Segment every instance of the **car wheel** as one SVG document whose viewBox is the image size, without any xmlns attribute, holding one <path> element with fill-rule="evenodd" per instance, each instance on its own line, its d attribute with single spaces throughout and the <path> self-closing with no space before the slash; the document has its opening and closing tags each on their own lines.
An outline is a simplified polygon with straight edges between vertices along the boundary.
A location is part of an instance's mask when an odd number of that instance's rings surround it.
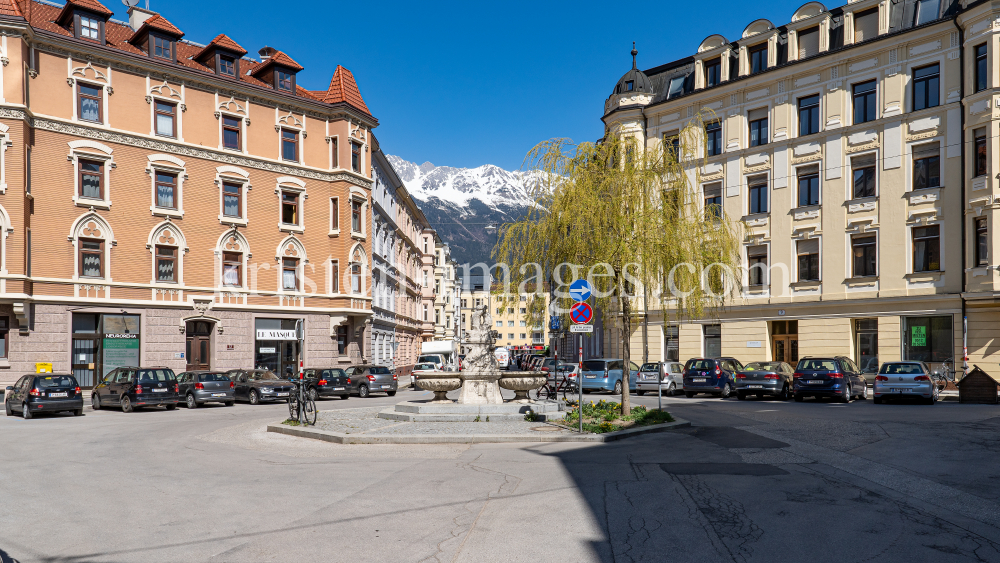
<svg viewBox="0 0 1000 563">
<path fill-rule="evenodd" d="M 249 394 L 249 400 L 250 404 L 255 405 L 260 404 L 260 393 L 256 390 L 251 390 Z"/>
<path fill-rule="evenodd" d="M 728 398 L 731 394 L 732 393 L 732 389 L 729 383 L 727 382 L 724 386 L 722 390 L 719 394 L 720 398 L 724 399 Z"/>
<path fill-rule="evenodd" d="M 226 401 L 224 402 L 224 406 L 229 407 L 231 407 L 235 405 L 235 401 L 234 400 L 232 401 Z"/>
<path fill-rule="evenodd" d="M 123 413 L 129 413 L 133 412 L 133 407 L 130 400 L 129 396 L 123 396 L 121 399 L 121 407 Z"/>
<path fill-rule="evenodd" d="M 345 395 L 341 395 L 340 398 L 341 400 L 345 400 L 349 399 L 350 394 L 343 394 Z"/>
<path fill-rule="evenodd" d="M 177 407 L 177 403 L 171 403 L 166 405 L 165 406 L 166 410 L 171 411 L 176 409 Z"/>
<path fill-rule="evenodd" d="M 591 392 L 591 390 L 589 389 L 583 389 L 583 393 L 586 394 L 590 394 Z"/>
<path fill-rule="evenodd" d="M 10 403 L 5 401 L 5 408 L 6 416 L 13 416 L 13 412 L 10 406 Z"/>
<path fill-rule="evenodd" d="M 193 394 L 187 394 L 185 399 L 186 405 L 188 409 L 194 409 L 198 407 L 198 405 Z"/>
<path fill-rule="evenodd" d="M 622 383 L 619 379 L 615 384 L 613 391 L 614 396 L 615 395 L 621 395 L 623 388 Z"/>
<path fill-rule="evenodd" d="M 81 407 L 80 409 L 76 409 L 72 411 L 74 416 L 82 416 L 83 414 L 83 410 Z"/>
<path fill-rule="evenodd" d="M 880 397 L 874 397 L 873 400 L 874 404 L 881 404 L 883 403 L 883 399 Z"/>
<path fill-rule="evenodd" d="M 32 418 L 32 414 L 29 409 L 27 403 L 24 403 L 22 407 L 22 418 L 26 420 L 30 419 Z"/>
<path fill-rule="evenodd" d="M 840 398 L 842 402 L 846 403 L 850 403 L 853 398 L 853 392 L 851 386 L 848 384 L 845 388 L 842 397 Z"/>
<path fill-rule="evenodd" d="M 696 394 L 693 392 L 686 392 L 684 393 L 687 398 L 694 398 L 692 397 Z"/>
<path fill-rule="evenodd" d="M 797 402 L 803 402 L 804 398 L 803 396 L 797 394 L 795 395 L 794 396 L 794 401 Z"/>
<path fill-rule="evenodd" d="M 368 398 L 370 395 L 369 389 L 367 385 L 360 385 L 358 391 L 359 397 L 362 398 Z"/>
<path fill-rule="evenodd" d="M 314 388 L 310 388 L 307 392 L 308 397 L 310 400 L 315 401 L 319 398 L 318 393 L 318 391 Z"/>
<path fill-rule="evenodd" d="M 862 392 L 859 397 L 862 400 L 867 400 L 868 396 L 868 387 L 866 382 L 863 386 Z"/>
<path fill-rule="evenodd" d="M 670 383 L 667 390 L 667 395 L 669 396 L 673 396 L 677 394 L 676 386 L 674 383 Z"/>
<path fill-rule="evenodd" d="M 645 393 L 645 391 L 638 391 L 637 389 L 636 394 L 638 396 L 643 396 Z"/>
<path fill-rule="evenodd" d="M 95 410 L 100 410 L 101 408 L 101 402 L 99 397 L 96 393 L 92 393 L 92 408 Z"/>
<path fill-rule="evenodd" d="M 387 396 L 392 397 L 396 395 L 396 391 L 388 391 L 386 392 Z"/>
</svg>

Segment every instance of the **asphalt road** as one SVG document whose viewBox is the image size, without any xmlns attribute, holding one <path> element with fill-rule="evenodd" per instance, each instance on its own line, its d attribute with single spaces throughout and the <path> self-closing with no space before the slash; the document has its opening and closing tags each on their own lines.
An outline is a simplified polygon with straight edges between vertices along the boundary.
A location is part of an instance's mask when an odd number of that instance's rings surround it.
<svg viewBox="0 0 1000 563">
<path fill-rule="evenodd" d="M 285 405 L 219 407 L 135 412 L 87 411 L 85 417 L 0 418 L 0 560 L 25 562 L 370 561 L 507 561 L 834 562 L 1000 562 L 1000 407 L 943 403 L 936 405 L 749 401 L 677 398 L 664 400 L 673 414 L 694 422 L 693 428 L 601 445 L 508 444 L 407 446 L 339 445 L 264 433 L 264 424 L 285 418 Z M 384 405 L 431 394 L 403 390 L 397 397 L 322 401 L 322 410 Z M 634 397 L 636 404 L 656 405 L 656 397 Z"/>
</svg>

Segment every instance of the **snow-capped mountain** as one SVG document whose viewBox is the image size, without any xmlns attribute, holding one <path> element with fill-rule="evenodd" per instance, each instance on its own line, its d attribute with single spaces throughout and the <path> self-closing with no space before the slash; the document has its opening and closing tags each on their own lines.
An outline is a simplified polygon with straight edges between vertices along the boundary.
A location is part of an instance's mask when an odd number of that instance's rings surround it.
<svg viewBox="0 0 1000 563">
<path fill-rule="evenodd" d="M 522 219 L 533 203 L 524 184 L 524 173 L 508 171 L 493 165 L 485 165 L 475 168 L 458 168 L 434 165 L 429 162 L 419 165 L 396 156 L 387 155 L 388 160 L 441 238 L 451 246 L 453 257 L 460 263 L 491 262 L 490 254 L 497 240 L 497 231 L 489 232 L 484 228 L 489 224 L 500 225 Z"/>
</svg>

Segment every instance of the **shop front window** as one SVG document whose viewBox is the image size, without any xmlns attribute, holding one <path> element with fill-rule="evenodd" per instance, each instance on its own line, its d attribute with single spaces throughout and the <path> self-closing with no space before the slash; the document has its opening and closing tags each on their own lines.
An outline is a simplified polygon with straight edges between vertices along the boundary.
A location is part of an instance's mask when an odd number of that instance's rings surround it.
<svg viewBox="0 0 1000 563">
<path fill-rule="evenodd" d="M 927 362 L 933 371 L 954 370 L 954 347 L 953 320 L 951 316 L 934 316 L 930 317 L 903 317 L 903 360 L 920 361 Z"/>
<path fill-rule="evenodd" d="M 296 338 L 296 319 L 257 318 L 255 322 L 255 369 L 269 369 L 283 379 L 293 376 L 298 370 L 298 342 Z"/>
</svg>

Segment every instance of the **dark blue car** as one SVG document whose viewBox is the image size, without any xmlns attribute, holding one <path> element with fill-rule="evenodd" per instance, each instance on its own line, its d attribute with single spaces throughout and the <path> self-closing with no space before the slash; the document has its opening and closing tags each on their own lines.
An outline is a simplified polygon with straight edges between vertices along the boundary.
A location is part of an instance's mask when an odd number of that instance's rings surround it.
<svg viewBox="0 0 1000 563">
<path fill-rule="evenodd" d="M 826 397 L 837 398 L 848 404 L 855 396 L 861 399 L 867 399 L 867 383 L 863 376 L 862 372 L 851 359 L 841 356 L 837 357 L 818 357 L 804 358 L 800 360 L 793 375 L 793 383 L 794 401 L 801 402 L 806 397 L 812 397 L 821 398 Z"/>
<path fill-rule="evenodd" d="M 695 358 L 688 360 L 685 366 L 683 389 L 686 397 L 690 398 L 699 393 L 706 393 L 718 396 L 724 399 L 729 397 L 735 389 L 735 373 L 743 368 L 742 364 L 734 358 Z"/>
</svg>

